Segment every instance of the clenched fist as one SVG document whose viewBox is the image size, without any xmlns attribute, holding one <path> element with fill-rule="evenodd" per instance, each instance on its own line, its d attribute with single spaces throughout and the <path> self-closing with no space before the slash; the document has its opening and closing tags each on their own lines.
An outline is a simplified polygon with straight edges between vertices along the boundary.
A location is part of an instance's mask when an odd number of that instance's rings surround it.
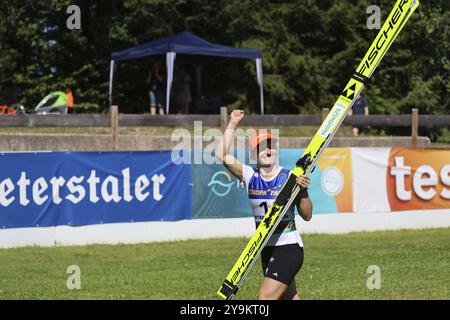
<svg viewBox="0 0 450 320">
<path fill-rule="evenodd" d="M 308 186 L 310 182 L 310 177 L 306 175 L 302 175 L 296 178 L 296 182 L 301 188 L 306 189 Z"/>
<path fill-rule="evenodd" d="M 243 119 L 244 115 L 244 110 L 240 109 L 237 109 L 233 110 L 230 116 L 231 117 L 230 122 L 231 122 L 237 126 L 242 119 Z"/>
</svg>

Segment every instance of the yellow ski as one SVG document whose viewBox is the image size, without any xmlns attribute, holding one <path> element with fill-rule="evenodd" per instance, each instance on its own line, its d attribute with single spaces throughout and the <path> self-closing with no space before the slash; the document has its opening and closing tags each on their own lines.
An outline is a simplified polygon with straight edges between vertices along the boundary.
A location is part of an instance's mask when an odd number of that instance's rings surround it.
<svg viewBox="0 0 450 320">
<path fill-rule="evenodd" d="M 265 215 L 263 219 L 219 289 L 217 293 L 220 298 L 230 300 L 234 297 L 257 258 L 288 209 L 292 204 L 300 190 L 295 181 L 297 177 L 303 174 L 310 174 L 321 154 L 328 145 L 344 120 L 356 99 L 393 42 L 411 15 L 419 5 L 419 0 L 398 0 L 363 59 L 347 84 L 324 121 L 298 161 L 290 176 L 284 185 L 276 199 Z"/>
</svg>

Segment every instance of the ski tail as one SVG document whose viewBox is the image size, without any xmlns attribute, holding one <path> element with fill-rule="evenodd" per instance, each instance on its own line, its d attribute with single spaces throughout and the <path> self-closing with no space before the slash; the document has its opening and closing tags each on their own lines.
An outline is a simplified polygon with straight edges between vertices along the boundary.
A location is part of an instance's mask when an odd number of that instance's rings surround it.
<svg viewBox="0 0 450 320">
<path fill-rule="evenodd" d="M 220 298 L 231 300 L 236 294 L 257 258 L 286 212 L 292 204 L 300 190 L 295 181 L 297 176 L 310 173 L 316 164 L 322 152 L 328 145 L 344 120 L 358 96 L 399 33 L 402 29 L 411 15 L 419 5 L 419 0 L 398 0 L 363 59 L 335 103 L 333 107 L 302 155 L 276 199 L 265 215 L 263 219 L 219 289 L 217 293 Z"/>
</svg>

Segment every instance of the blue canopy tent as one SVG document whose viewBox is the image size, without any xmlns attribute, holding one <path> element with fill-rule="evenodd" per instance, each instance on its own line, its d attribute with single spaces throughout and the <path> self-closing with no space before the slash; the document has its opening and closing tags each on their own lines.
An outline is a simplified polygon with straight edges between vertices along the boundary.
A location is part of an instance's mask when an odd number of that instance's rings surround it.
<svg viewBox="0 0 450 320">
<path fill-rule="evenodd" d="M 117 62 L 126 60 L 139 58 L 147 56 L 160 55 L 166 54 L 167 78 L 167 87 L 166 112 L 169 113 L 170 95 L 173 77 L 173 71 L 176 54 L 203 55 L 225 57 L 242 58 L 255 59 L 256 63 L 257 78 L 260 89 L 260 104 L 261 114 L 264 114 L 264 104 L 261 53 L 259 49 L 247 49 L 235 48 L 221 45 L 213 44 L 189 32 L 183 32 L 167 37 L 163 38 L 135 47 L 122 51 L 113 53 L 110 66 L 109 101 L 112 105 L 112 97 L 114 73 Z"/>
</svg>

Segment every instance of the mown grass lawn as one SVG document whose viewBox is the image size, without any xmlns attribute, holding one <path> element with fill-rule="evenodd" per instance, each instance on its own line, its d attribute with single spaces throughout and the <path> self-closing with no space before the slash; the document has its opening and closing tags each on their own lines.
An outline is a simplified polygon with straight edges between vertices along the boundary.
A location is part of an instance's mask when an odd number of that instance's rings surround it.
<svg viewBox="0 0 450 320">
<path fill-rule="evenodd" d="M 247 239 L 238 238 L 199 240 L 131 245 L 97 245 L 73 247 L 57 247 L 47 248 L 31 247 L 0 250 L 0 299 L 216 299 L 216 291 L 246 243 Z M 296 279 L 301 298 L 306 299 L 450 299 L 450 229 L 437 229 L 360 233 L 340 235 L 304 235 L 305 251 L 305 264 Z M 238 292 L 237 299 L 254 299 L 257 294 L 262 274 L 259 260 Z M 79 266 L 81 273 L 81 288 L 72 290 L 67 289 L 67 279 L 72 275 L 65 272 L 70 264 Z M 381 289 L 367 289 L 367 281 L 371 274 L 367 273 L 368 266 L 378 266 L 381 272 Z"/>
</svg>

